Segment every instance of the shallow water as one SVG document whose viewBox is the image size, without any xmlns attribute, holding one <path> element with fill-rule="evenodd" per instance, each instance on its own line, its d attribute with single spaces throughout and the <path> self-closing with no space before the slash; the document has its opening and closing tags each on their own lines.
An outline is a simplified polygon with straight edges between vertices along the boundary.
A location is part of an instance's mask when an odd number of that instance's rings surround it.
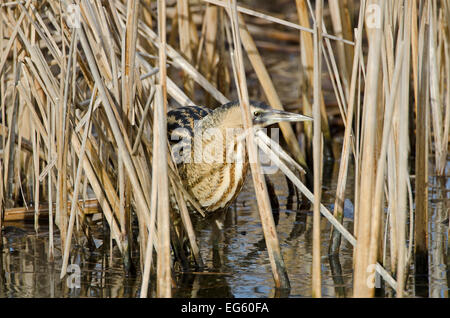
<svg viewBox="0 0 450 318">
<path fill-rule="evenodd" d="M 286 181 L 281 172 L 271 176 L 279 202 L 279 212 L 275 216 L 282 253 L 286 264 L 292 289 L 289 294 L 280 293 L 275 290 L 256 205 L 251 177 L 247 179 L 246 185 L 235 204 L 222 219 L 223 228 L 219 229 L 211 222 L 201 222 L 196 229 L 203 259 L 207 268 L 205 272 L 176 273 L 177 287 L 173 290 L 174 297 L 311 297 L 312 225 L 312 210 L 300 208 L 296 196 L 290 197 Z M 48 227 L 42 223 L 37 235 L 31 223 L 8 223 L 5 232 L 0 262 L 0 297 L 138 297 L 140 288 L 140 273 L 128 278 L 124 273 L 122 261 L 116 247 L 110 252 L 108 240 L 92 253 L 76 244 L 68 264 L 78 264 L 81 273 L 80 288 L 68 288 L 77 284 L 74 275 L 60 280 L 61 256 L 59 236 L 55 235 L 55 255 L 53 264 L 48 261 L 48 248 L 49 240 Z M 450 250 L 448 243 L 448 212 L 450 204 L 450 178 L 430 178 L 430 225 L 429 286 L 427 294 L 431 297 L 448 297 Z M 330 259 L 328 255 L 328 240 L 331 227 L 326 219 L 322 217 L 322 293 L 324 297 L 347 297 L 352 295 L 352 246 L 343 240 L 339 259 Z M 338 167 L 337 162 L 323 174 L 328 177 L 324 183 L 323 203 L 332 210 Z M 352 232 L 353 227 L 352 184 L 350 177 L 346 201 L 344 225 Z M 410 296 L 417 296 L 413 275 L 409 275 L 407 290 Z M 381 290 L 380 296 L 391 296 L 393 291 L 388 288 Z M 95 236 L 102 240 L 103 235 L 98 228 Z"/>
</svg>

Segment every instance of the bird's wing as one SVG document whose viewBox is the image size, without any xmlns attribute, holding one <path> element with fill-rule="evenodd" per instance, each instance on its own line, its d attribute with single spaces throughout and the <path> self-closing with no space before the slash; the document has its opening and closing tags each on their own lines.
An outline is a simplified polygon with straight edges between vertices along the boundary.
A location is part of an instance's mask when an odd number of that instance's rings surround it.
<svg viewBox="0 0 450 318">
<path fill-rule="evenodd" d="M 179 139 L 192 136 L 195 122 L 200 120 L 210 113 L 212 111 L 207 108 L 199 106 L 185 106 L 174 109 L 168 112 L 167 116 L 167 120 L 168 124 L 167 129 L 169 140 L 172 142 L 177 142 Z"/>
</svg>

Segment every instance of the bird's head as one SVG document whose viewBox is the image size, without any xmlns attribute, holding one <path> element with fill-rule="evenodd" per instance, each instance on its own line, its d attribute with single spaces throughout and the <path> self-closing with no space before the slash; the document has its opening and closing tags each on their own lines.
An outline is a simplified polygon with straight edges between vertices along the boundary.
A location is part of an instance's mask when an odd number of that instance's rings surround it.
<svg viewBox="0 0 450 318">
<path fill-rule="evenodd" d="M 309 121 L 313 119 L 310 117 L 294 113 L 273 109 L 263 102 L 250 101 L 250 111 L 251 113 L 253 126 L 257 128 L 262 128 L 276 123 L 285 122 L 292 122 Z M 211 113 L 200 123 L 203 128 L 219 128 L 217 127 L 226 128 L 244 128 L 241 108 L 238 101 L 234 101 L 223 105 L 217 108 Z"/>
<path fill-rule="evenodd" d="M 254 126 L 259 127 L 265 127 L 276 123 L 285 122 L 290 122 L 311 121 L 313 118 L 303 115 L 289 112 L 270 108 L 269 106 L 261 102 L 253 102 L 253 100 L 250 104 L 250 109 L 252 118 L 252 122 Z"/>
</svg>

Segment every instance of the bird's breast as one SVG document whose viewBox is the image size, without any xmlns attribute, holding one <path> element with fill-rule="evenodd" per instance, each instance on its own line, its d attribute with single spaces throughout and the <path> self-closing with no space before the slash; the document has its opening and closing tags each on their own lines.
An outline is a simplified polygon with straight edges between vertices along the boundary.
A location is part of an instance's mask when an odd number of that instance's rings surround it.
<svg viewBox="0 0 450 318">
<path fill-rule="evenodd" d="M 180 176 L 186 189 L 193 195 L 206 212 L 211 212 L 225 208 L 237 197 L 243 186 L 248 169 L 248 158 L 246 152 L 244 139 L 235 137 L 227 138 L 217 132 L 198 139 L 198 135 L 193 137 L 193 145 L 187 150 L 191 152 L 190 156 L 184 156 L 184 158 L 191 158 L 178 164 Z"/>
</svg>

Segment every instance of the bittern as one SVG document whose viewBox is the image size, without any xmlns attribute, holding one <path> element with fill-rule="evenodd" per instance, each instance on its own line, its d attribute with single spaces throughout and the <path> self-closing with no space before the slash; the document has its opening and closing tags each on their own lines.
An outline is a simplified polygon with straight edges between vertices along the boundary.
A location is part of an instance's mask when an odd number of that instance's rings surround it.
<svg viewBox="0 0 450 318">
<path fill-rule="evenodd" d="M 249 163 L 245 143 L 244 126 L 239 102 L 234 101 L 223 105 L 213 110 L 199 106 L 189 106 L 177 108 L 168 112 L 168 135 L 181 179 L 184 187 L 198 202 L 207 214 L 227 208 L 236 198 L 242 189 L 247 174 Z M 260 128 L 281 122 L 294 122 L 312 120 L 311 118 L 303 115 L 272 109 L 264 103 L 251 101 L 250 105 L 253 127 Z"/>
</svg>

